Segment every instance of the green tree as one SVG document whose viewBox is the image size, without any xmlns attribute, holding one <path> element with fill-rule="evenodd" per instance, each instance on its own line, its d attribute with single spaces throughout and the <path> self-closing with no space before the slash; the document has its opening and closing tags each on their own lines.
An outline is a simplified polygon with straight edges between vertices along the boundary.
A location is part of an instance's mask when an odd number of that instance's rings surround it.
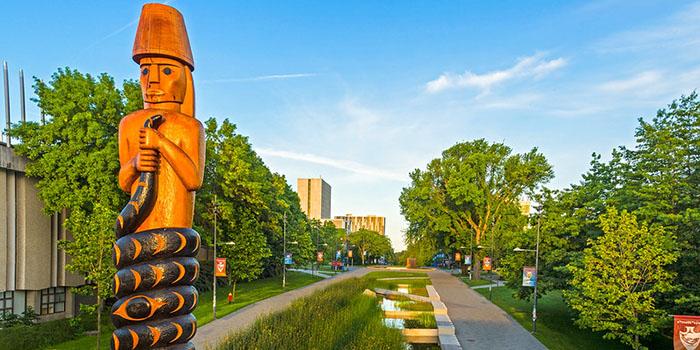
<svg viewBox="0 0 700 350">
<path fill-rule="evenodd" d="M 112 295 L 111 282 L 115 271 L 111 259 L 111 248 L 114 240 L 113 227 L 118 211 L 128 198 L 117 186 L 117 174 L 119 169 L 117 132 L 120 119 L 125 115 L 141 107 L 142 103 L 139 85 L 132 81 L 124 82 L 122 91 L 116 87 L 113 79 L 104 73 L 96 77 L 66 68 L 52 75 L 50 82 L 35 79 L 34 89 L 38 98 L 34 100 L 46 117 L 46 124 L 29 122 L 16 125 L 11 132 L 21 141 L 15 148 L 16 152 L 30 160 L 26 170 L 27 176 L 38 179 L 37 188 L 47 214 L 64 211 L 69 214 L 64 224 L 73 239 L 60 242 L 60 247 L 72 257 L 67 269 L 85 276 L 86 285 L 75 290 L 79 293 L 95 295 L 97 302 L 91 309 L 97 311 L 99 331 L 102 305 L 105 298 Z"/>
<path fill-rule="evenodd" d="M 232 294 L 235 296 L 237 282 L 253 280 L 262 274 L 264 259 L 271 255 L 263 227 L 263 220 L 269 206 L 265 193 L 265 185 L 271 183 L 271 174 L 253 150 L 246 137 L 236 133 L 236 126 L 225 119 L 220 127 L 214 118 L 206 121 L 207 145 L 207 160 L 204 185 L 197 197 L 197 224 L 204 226 L 202 230 L 210 243 L 214 243 L 211 237 L 214 205 L 218 211 L 217 222 L 217 256 L 227 258 L 229 281 L 232 285 Z"/>
<path fill-rule="evenodd" d="M 360 255 L 361 264 L 364 265 L 367 258 L 387 256 L 393 252 L 389 238 L 378 233 L 378 232 L 365 229 L 360 229 L 360 230 L 353 232 L 349 235 L 349 242 L 360 250 L 355 253 Z"/>
<path fill-rule="evenodd" d="M 640 337 L 644 337 L 656 331 L 660 321 L 666 317 L 664 311 L 657 308 L 655 297 L 658 293 L 665 293 L 672 289 L 673 273 L 664 268 L 676 261 L 678 255 L 675 251 L 675 237 L 659 225 L 638 224 L 636 216 L 625 211 L 619 212 L 611 207 L 600 219 L 600 224 L 603 234 L 594 240 L 589 240 L 589 247 L 584 250 L 582 260 L 574 262 L 568 265 L 573 277 L 571 281 L 572 289 L 564 293 L 569 304 L 579 314 L 576 322 L 579 326 L 597 331 L 604 331 L 606 339 L 618 339 L 636 349 L 642 348 Z"/>
<path fill-rule="evenodd" d="M 545 157 L 534 148 L 529 152 L 521 154 L 512 154 L 512 149 L 502 143 L 491 143 L 481 139 L 475 141 L 459 143 L 444 151 L 441 158 L 434 159 L 428 165 L 426 170 L 415 169 L 410 175 L 412 181 L 410 186 L 403 189 L 400 199 L 401 211 L 410 225 L 405 237 L 410 241 L 429 239 L 440 251 L 447 247 L 477 246 L 485 236 L 497 234 L 497 230 L 507 212 L 518 206 L 519 199 L 524 195 L 532 196 L 538 187 L 552 178 L 553 172 Z"/>
<path fill-rule="evenodd" d="M 237 282 L 256 279 L 266 272 L 273 273 L 275 267 L 281 267 L 282 251 L 282 236 L 284 213 L 287 212 L 287 240 L 298 244 L 288 244 L 288 251 L 293 253 L 296 260 L 305 261 L 311 258 L 313 249 L 305 216 L 300 210 L 298 197 L 287 184 L 283 176 L 271 172 L 253 149 L 247 137 L 237 133 L 235 125 L 226 119 L 220 124 L 213 118 L 206 121 L 207 145 L 207 160 L 204 185 L 197 195 L 195 223 L 207 242 L 212 243 L 213 219 L 212 205 L 215 195 L 218 211 L 217 224 L 218 256 L 227 258 L 229 269 L 229 282 L 232 286 L 232 294 L 235 294 Z"/>
</svg>

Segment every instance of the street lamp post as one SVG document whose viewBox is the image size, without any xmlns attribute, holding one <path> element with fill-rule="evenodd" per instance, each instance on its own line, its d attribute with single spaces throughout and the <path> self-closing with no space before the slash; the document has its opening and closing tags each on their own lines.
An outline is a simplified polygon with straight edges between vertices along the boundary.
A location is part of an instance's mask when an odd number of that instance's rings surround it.
<svg viewBox="0 0 700 350">
<path fill-rule="evenodd" d="M 536 333 L 537 307 L 537 293 L 539 281 L 539 255 L 540 233 L 540 218 L 538 215 L 537 229 L 536 248 L 535 250 L 529 249 L 515 248 L 514 251 L 517 252 L 535 252 L 536 256 L 535 269 L 535 280 L 533 300 L 532 319 L 532 334 Z"/>
<path fill-rule="evenodd" d="M 217 222 L 218 210 L 217 195 L 215 194 L 211 203 L 210 210 L 213 215 L 214 221 L 213 244 L 213 248 L 214 262 L 216 262 L 217 252 L 217 247 L 216 249 L 217 241 Z M 212 307 L 213 315 L 213 320 L 216 320 L 216 273 L 214 273 L 212 289 L 213 293 Z"/>
<path fill-rule="evenodd" d="M 283 290 L 286 286 L 286 229 L 287 217 L 287 213 L 285 210 L 283 217 L 283 279 L 282 284 Z"/>
<path fill-rule="evenodd" d="M 493 240 L 492 242 L 492 246 L 490 247 L 486 247 L 481 245 L 477 246 L 477 249 L 480 249 L 491 248 L 492 252 L 491 257 L 491 268 L 489 272 L 491 276 L 492 277 L 493 277 L 492 273 L 494 264 L 493 262 L 495 250 L 494 249 Z M 493 278 L 491 278 L 491 280 L 489 284 L 489 300 L 492 300 L 492 294 Z"/>
</svg>

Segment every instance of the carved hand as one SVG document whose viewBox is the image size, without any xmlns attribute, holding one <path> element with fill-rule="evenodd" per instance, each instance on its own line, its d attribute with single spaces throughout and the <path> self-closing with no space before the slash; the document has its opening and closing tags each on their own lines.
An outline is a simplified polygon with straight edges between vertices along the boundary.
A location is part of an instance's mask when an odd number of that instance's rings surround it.
<svg viewBox="0 0 700 350">
<path fill-rule="evenodd" d="M 154 172 L 158 170 L 159 162 L 160 158 L 158 152 L 153 149 L 140 149 L 135 159 L 136 167 L 137 171 L 142 172 Z"/>
<path fill-rule="evenodd" d="M 162 136 L 159 132 L 151 128 L 141 128 L 139 131 L 139 147 L 141 150 L 148 149 L 155 150 L 159 150 Z"/>
</svg>

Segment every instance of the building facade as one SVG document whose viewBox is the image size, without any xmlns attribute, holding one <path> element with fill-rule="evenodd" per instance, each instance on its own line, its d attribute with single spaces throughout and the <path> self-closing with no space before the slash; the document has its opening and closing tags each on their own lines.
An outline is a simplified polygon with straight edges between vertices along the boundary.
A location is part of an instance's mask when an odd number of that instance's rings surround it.
<svg viewBox="0 0 700 350">
<path fill-rule="evenodd" d="M 330 219 L 331 215 L 331 186 L 321 178 L 297 178 L 297 192 L 300 199 L 301 210 L 311 219 L 315 219 L 319 220 L 324 219 Z"/>
<path fill-rule="evenodd" d="M 36 180 L 25 177 L 26 160 L 18 156 L 4 143 L 0 142 L 0 313 L 10 313 L 20 314 L 30 307 L 39 315 L 42 321 L 73 316 L 78 312 L 78 301 L 76 296 L 71 293 L 70 288 L 84 284 L 83 277 L 66 271 L 65 267 L 69 260 L 64 251 L 58 248 L 58 241 L 71 238 L 62 225 L 66 212 L 49 215 L 44 214 L 43 205 L 36 189 Z"/>
<path fill-rule="evenodd" d="M 347 214 L 344 216 L 335 216 L 332 221 L 337 228 L 347 229 L 346 223 L 349 223 L 351 232 L 355 232 L 361 229 L 365 229 L 377 232 L 382 235 L 385 235 L 385 217 L 373 215 L 357 216 L 351 214 Z"/>
</svg>

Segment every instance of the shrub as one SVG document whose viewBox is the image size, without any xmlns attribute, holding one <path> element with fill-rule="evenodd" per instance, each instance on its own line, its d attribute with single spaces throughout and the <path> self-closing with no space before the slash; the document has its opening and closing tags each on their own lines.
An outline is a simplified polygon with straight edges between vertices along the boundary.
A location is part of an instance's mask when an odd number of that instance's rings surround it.
<svg viewBox="0 0 700 350">
<path fill-rule="evenodd" d="M 0 329 L 0 349 L 27 350 L 40 349 L 44 347 L 73 339 L 80 334 L 80 331 L 73 327 L 69 319 L 63 319 L 31 325 L 20 325 L 10 328 Z"/>
</svg>

